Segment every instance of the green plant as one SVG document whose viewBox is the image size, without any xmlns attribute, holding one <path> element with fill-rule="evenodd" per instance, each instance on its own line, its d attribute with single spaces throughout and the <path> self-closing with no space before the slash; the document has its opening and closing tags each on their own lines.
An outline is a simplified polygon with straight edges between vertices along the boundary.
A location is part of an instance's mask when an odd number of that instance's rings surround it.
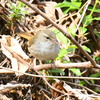
<svg viewBox="0 0 100 100">
<path fill-rule="evenodd" d="M 81 4 L 81 2 L 77 2 L 76 0 L 71 0 L 71 2 L 69 2 L 65 0 L 61 3 L 58 3 L 55 7 L 65 8 L 63 10 L 64 15 L 65 14 L 70 10 L 72 10 L 72 11 L 80 8 Z"/>
<path fill-rule="evenodd" d="M 95 11 L 97 3 L 100 3 L 100 1 L 98 0 L 96 0 L 93 8 L 89 10 L 91 10 L 91 12 L 88 16 L 86 20 L 83 25 L 83 27 L 86 27 L 88 22 L 92 20 L 92 16 L 93 12 L 97 11 L 96 9 Z"/>
<path fill-rule="evenodd" d="M 50 73 L 48 74 L 52 76 L 54 73 L 57 77 L 58 74 L 65 75 L 65 72 L 60 69 L 51 69 L 47 71 Z"/>
<path fill-rule="evenodd" d="M 90 77 L 96 77 L 94 78 L 99 77 L 100 77 L 100 69 L 99 72 L 98 72 L 94 74 L 90 75 Z M 90 80 L 92 84 L 94 84 L 94 80 Z"/>
<path fill-rule="evenodd" d="M 85 85 L 85 81 L 79 81 L 79 85 L 83 85 L 81 86 Z"/>
<path fill-rule="evenodd" d="M 59 69 L 50 69 L 47 71 L 45 71 L 46 75 L 54 76 L 52 75 L 58 76 L 60 74 L 61 75 L 65 75 L 65 72 L 63 70 Z M 39 73 L 43 74 L 43 71 L 39 71 Z"/>
<path fill-rule="evenodd" d="M 10 10 L 12 13 L 8 15 L 10 16 L 10 18 L 14 20 L 14 19 L 16 19 L 20 21 L 21 20 L 21 16 L 24 16 L 25 17 L 23 14 L 28 14 L 26 11 L 23 11 L 21 10 L 21 7 L 25 6 L 26 5 L 21 2 L 19 0 L 17 6 L 12 5 L 12 3 L 9 0 L 6 1 L 10 4 Z M 22 13 L 24 13 L 22 14 Z"/>
<path fill-rule="evenodd" d="M 67 68 L 70 70 L 75 74 L 79 76 L 81 76 L 81 74 L 80 69 L 74 68 Z"/>
</svg>

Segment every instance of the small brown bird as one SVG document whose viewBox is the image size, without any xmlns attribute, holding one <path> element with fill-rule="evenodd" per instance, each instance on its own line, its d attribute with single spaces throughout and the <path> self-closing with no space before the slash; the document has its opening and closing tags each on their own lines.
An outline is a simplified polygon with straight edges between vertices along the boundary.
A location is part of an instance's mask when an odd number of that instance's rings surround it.
<svg viewBox="0 0 100 100">
<path fill-rule="evenodd" d="M 29 36 L 24 33 L 26 32 L 18 33 L 17 32 L 18 35 L 27 39 L 28 41 L 28 49 L 32 56 L 38 59 L 39 60 L 52 60 L 58 55 L 60 48 L 59 44 L 56 38 L 56 35 L 52 31 L 48 29 L 43 29 L 45 30 L 41 30 L 37 32 L 35 36 Z"/>
</svg>

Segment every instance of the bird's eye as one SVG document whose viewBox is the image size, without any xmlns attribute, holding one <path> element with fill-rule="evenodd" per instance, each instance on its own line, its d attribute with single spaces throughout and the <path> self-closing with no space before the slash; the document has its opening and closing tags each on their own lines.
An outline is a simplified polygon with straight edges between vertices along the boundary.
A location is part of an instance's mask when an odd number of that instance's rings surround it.
<svg viewBox="0 0 100 100">
<path fill-rule="evenodd" d="M 46 39 L 50 39 L 51 40 L 49 37 L 46 37 Z"/>
</svg>

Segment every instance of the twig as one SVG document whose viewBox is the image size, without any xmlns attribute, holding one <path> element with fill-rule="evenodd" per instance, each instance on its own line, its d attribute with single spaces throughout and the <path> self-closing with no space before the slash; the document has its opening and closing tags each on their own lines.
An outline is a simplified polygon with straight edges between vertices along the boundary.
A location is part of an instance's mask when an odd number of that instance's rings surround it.
<svg viewBox="0 0 100 100">
<path fill-rule="evenodd" d="M 67 84 L 74 85 L 78 87 L 79 87 L 83 88 L 92 93 L 96 95 L 100 95 L 90 89 L 84 86 L 80 85 L 70 82 L 68 82 L 66 81 Z"/>
<path fill-rule="evenodd" d="M 51 96 L 52 94 L 52 93 L 42 87 L 43 86 L 38 85 L 37 88 L 41 89 L 40 92 L 43 91 L 47 93 L 47 94 Z"/>
<path fill-rule="evenodd" d="M 100 47 L 98 42 L 97 41 L 96 37 L 94 33 L 93 28 L 91 25 L 88 25 L 87 27 L 89 30 L 93 38 L 93 42 L 94 42 L 97 49 L 100 50 Z"/>
<path fill-rule="evenodd" d="M 45 76 L 38 74 L 40 75 L 28 74 L 30 73 L 25 73 L 18 71 L 8 68 L 7 68 L 0 66 L 0 68 L 10 71 L 20 73 L 24 75 L 35 77 L 46 78 L 58 78 L 71 79 L 83 79 L 92 80 L 90 79 L 96 80 L 100 80 L 100 78 L 88 77 L 75 77 L 63 76 Z"/>
<path fill-rule="evenodd" d="M 92 68 L 93 67 L 91 63 L 89 62 L 83 62 L 79 63 L 55 63 L 55 68 L 66 68 L 64 69 L 69 68 Z M 40 65 L 34 66 L 37 70 L 48 69 L 54 68 L 53 67 L 52 68 L 53 64 L 42 64 L 44 65 Z M 100 68 L 100 67 L 99 66 L 99 68 Z"/>
<path fill-rule="evenodd" d="M 43 91 L 42 92 L 47 99 L 50 100 L 51 100 Z"/>
<path fill-rule="evenodd" d="M 0 100 L 12 100 L 12 98 L 9 98 L 5 95 L 0 94 Z"/>
<path fill-rule="evenodd" d="M 55 100 L 59 100 L 63 97 L 67 96 L 72 96 L 70 94 L 66 93 L 66 94 L 58 96 Z M 68 100 L 70 100 L 69 98 Z M 67 98 L 68 98 L 69 97 L 67 97 Z"/>
<path fill-rule="evenodd" d="M 64 69 L 71 68 L 93 68 L 92 64 L 88 61 L 88 62 L 74 63 L 55 63 L 55 68 L 59 68 L 63 69 L 64 67 Z M 39 71 L 39 70 L 48 69 L 52 69 L 54 65 L 52 64 L 41 64 L 43 65 L 38 65 L 34 66 L 35 69 Z M 0 69 L 0 73 L 7 73 L 7 71 L 3 70 Z M 23 64 L 27 63 L 22 59 Z M 9 70 L 8 73 L 11 73 Z M 100 68 L 99 66 L 98 68 Z"/>
<path fill-rule="evenodd" d="M 82 21 L 87 9 L 91 1 L 92 0 L 88 0 L 88 1 L 85 7 L 84 7 L 82 15 L 80 20 L 77 26 L 76 30 L 76 32 L 79 27 Z"/>
<path fill-rule="evenodd" d="M 92 84 L 88 81 L 84 79 L 85 82 L 92 87 L 96 87 L 100 88 L 100 85 L 96 84 Z"/>
<path fill-rule="evenodd" d="M 9 83 L 5 85 L 0 85 L 0 94 L 5 93 L 13 89 L 20 88 L 21 87 L 22 88 L 26 87 L 24 88 L 32 86 L 29 84 L 13 84 Z"/>
</svg>

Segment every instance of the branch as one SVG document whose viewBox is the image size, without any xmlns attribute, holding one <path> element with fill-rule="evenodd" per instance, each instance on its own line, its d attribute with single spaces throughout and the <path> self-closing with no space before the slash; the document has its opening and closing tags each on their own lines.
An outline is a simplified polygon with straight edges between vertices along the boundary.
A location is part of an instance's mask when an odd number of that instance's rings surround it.
<svg viewBox="0 0 100 100">
<path fill-rule="evenodd" d="M 59 68 L 63 69 L 64 67 L 64 69 L 69 68 L 93 68 L 92 64 L 89 62 L 83 62 L 81 63 L 55 63 L 55 68 Z M 52 64 L 44 64 L 40 65 L 37 65 L 33 67 L 38 71 L 45 69 L 50 69 L 54 68 L 54 65 Z M 0 73 L 12 73 L 12 71 L 8 71 L 6 70 L 0 69 Z M 23 62 L 23 59 L 21 58 L 23 63 L 26 64 L 24 63 L 28 63 L 25 61 Z M 100 66 L 98 67 L 99 69 L 100 67 Z"/>
<path fill-rule="evenodd" d="M 66 68 L 64 69 L 69 68 L 92 68 L 93 67 L 91 63 L 89 62 L 84 62 L 80 63 L 55 63 L 55 68 Z M 49 69 L 52 69 L 54 65 L 52 64 L 44 64 L 35 66 L 33 67 L 37 70 Z M 100 66 L 98 67 L 99 69 L 100 67 Z"/>
</svg>

